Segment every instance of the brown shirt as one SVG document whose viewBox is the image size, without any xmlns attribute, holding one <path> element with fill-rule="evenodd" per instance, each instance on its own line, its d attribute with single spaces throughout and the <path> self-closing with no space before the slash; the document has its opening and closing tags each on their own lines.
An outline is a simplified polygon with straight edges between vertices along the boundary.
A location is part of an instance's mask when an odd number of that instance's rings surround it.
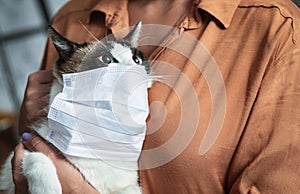
<svg viewBox="0 0 300 194">
<path fill-rule="evenodd" d="M 300 189 L 300 69 L 300 12 L 289 0 L 201 0 L 196 1 L 190 12 L 182 19 L 169 35 L 150 56 L 148 60 L 155 61 L 150 65 L 154 73 L 163 77 L 149 90 L 149 103 L 151 107 L 151 115 L 148 119 L 148 131 L 140 160 L 140 177 L 144 193 L 210 193 L 299 193 Z M 93 40 L 92 36 L 87 32 L 83 25 L 93 34 L 100 39 L 110 32 L 116 33 L 129 27 L 127 1 L 107 0 L 71 0 L 54 17 L 53 24 L 59 31 L 73 41 L 80 42 Z M 51 43 L 48 42 L 42 68 L 50 68 L 57 58 L 57 54 Z M 141 43 L 158 45 L 150 40 L 155 34 L 159 35 L 161 28 L 154 26 L 146 29 Z"/>
</svg>

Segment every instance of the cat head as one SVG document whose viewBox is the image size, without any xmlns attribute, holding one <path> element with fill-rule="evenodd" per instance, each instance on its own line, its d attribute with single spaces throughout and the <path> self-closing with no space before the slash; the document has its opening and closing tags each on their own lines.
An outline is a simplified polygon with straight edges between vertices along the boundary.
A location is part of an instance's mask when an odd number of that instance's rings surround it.
<svg viewBox="0 0 300 194">
<path fill-rule="evenodd" d="M 61 79 L 61 75 L 65 73 L 73 73 L 87 70 L 101 67 L 105 67 L 109 66 L 113 64 L 130 65 L 142 65 L 145 69 L 149 75 L 150 71 L 149 64 L 146 59 L 142 52 L 137 49 L 137 46 L 141 30 L 142 23 L 138 22 L 134 28 L 122 39 L 117 39 L 113 38 L 113 40 L 97 41 L 81 43 L 72 42 L 60 34 L 51 26 L 49 26 L 48 31 L 50 37 L 59 55 L 59 58 L 56 62 L 54 69 L 54 74 L 57 78 Z"/>
</svg>

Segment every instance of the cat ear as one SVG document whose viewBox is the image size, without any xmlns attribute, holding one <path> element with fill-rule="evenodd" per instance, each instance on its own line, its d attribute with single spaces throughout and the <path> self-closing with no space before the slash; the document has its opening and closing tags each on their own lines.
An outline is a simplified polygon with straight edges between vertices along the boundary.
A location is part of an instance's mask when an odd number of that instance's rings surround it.
<svg viewBox="0 0 300 194">
<path fill-rule="evenodd" d="M 132 30 L 128 33 L 124 39 L 125 40 L 129 42 L 130 42 L 131 46 L 133 47 L 137 47 L 138 42 L 141 31 L 142 23 L 142 21 L 139 21 Z"/>
<path fill-rule="evenodd" d="M 80 46 L 80 45 L 71 41 L 70 41 L 57 32 L 51 25 L 48 25 L 48 33 L 59 55 L 60 59 L 65 60 L 69 59 L 73 54 L 75 52 L 76 48 Z"/>
</svg>

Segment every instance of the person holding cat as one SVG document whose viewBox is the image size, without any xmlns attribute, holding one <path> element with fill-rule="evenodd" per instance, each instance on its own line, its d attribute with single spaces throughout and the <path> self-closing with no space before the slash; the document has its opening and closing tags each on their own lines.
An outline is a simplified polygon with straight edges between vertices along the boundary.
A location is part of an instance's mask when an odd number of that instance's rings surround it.
<svg viewBox="0 0 300 194">
<path fill-rule="evenodd" d="M 149 131 L 146 137 L 140 161 L 140 184 L 144 193 L 297 193 L 300 188 L 300 148 L 300 110 L 299 103 L 300 23 L 300 10 L 288 0 L 279 1 L 275 0 L 239 0 L 225 1 L 194 0 L 162 1 L 126 0 L 122 1 L 112 0 L 88 0 L 84 2 L 77 0 L 71 0 L 54 17 L 52 25 L 72 41 L 79 42 L 88 42 L 92 40 L 83 25 L 98 39 L 104 38 L 108 32 L 114 33 L 134 25 L 140 20 L 145 24 L 156 24 L 175 27 L 176 31 L 162 31 L 158 45 L 146 45 L 140 48 L 153 61 L 163 61 L 167 63 L 154 63 L 150 66 L 154 72 L 166 72 L 174 67 L 182 73 L 168 71 L 171 76 L 177 75 L 176 81 L 171 87 L 161 82 L 155 82 L 149 92 L 149 104 L 160 101 L 165 108 L 152 109 L 148 123 Z M 38 136 L 29 134 L 28 126 L 37 119 L 48 115 L 44 108 L 48 106 L 49 88 L 53 79 L 50 68 L 57 59 L 57 53 L 49 40 L 46 47 L 45 54 L 40 71 L 30 75 L 21 110 L 20 129 L 24 141 L 16 147 L 13 162 L 13 173 L 17 193 L 26 193 L 27 185 L 20 171 L 24 149 L 41 152 L 51 158 L 57 170 L 63 193 L 98 193 L 84 179 L 80 173 L 60 155 L 59 151 L 49 145 Z M 182 50 L 171 49 L 178 35 L 184 36 L 185 34 L 197 40 L 195 45 L 181 43 Z M 201 57 L 202 52 L 208 52 L 213 56 L 213 64 L 199 59 L 205 65 L 199 70 L 196 66 L 197 61 L 186 60 Z M 216 63 L 224 84 L 225 92 L 221 84 L 214 87 L 210 80 L 217 82 L 218 73 L 207 74 Z M 174 139 L 175 143 L 147 157 L 147 149 L 154 153 L 153 148 L 162 146 Z M 207 138 L 206 134 L 217 135 L 216 139 L 212 138 L 208 143 L 213 142 L 208 149 L 203 149 L 203 139 Z M 221 130 L 211 134 L 209 130 L 211 125 L 218 129 L 217 122 L 221 122 Z M 162 125 L 156 128 L 152 126 L 164 116 Z M 207 50 L 196 51 L 199 41 Z M 191 86 L 192 92 L 184 83 L 186 79 Z M 218 113 L 224 113 L 224 117 L 213 117 Z M 187 51 L 188 55 L 181 54 Z"/>
</svg>

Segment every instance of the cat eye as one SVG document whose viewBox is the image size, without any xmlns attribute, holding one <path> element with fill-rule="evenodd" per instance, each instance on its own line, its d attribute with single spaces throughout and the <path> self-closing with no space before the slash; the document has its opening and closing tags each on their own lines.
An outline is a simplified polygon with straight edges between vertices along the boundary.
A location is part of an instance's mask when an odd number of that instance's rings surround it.
<svg viewBox="0 0 300 194">
<path fill-rule="evenodd" d="M 109 64 L 113 62 L 114 62 L 114 60 L 113 56 L 109 53 L 105 54 L 101 56 L 98 57 L 98 58 L 100 61 L 101 62 L 105 64 Z"/>
<path fill-rule="evenodd" d="M 132 59 L 136 64 L 141 65 L 143 61 L 142 60 L 141 58 L 136 55 L 133 55 Z"/>
</svg>

